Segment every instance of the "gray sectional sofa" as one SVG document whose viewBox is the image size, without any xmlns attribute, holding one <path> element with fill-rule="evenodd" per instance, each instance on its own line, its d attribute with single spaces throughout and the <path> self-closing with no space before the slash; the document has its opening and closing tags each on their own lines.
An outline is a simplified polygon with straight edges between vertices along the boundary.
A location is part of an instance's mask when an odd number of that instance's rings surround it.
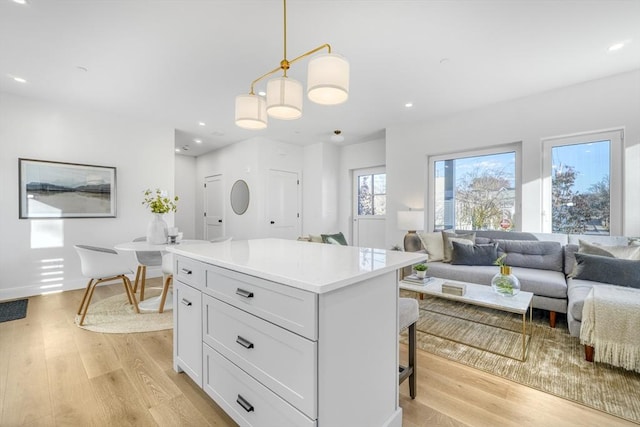
<svg viewBox="0 0 640 427">
<path fill-rule="evenodd" d="M 596 243 L 602 245 L 612 245 L 625 246 L 629 244 L 629 239 L 625 237 L 581 235 L 494 231 L 463 231 L 457 230 L 456 235 L 475 234 L 475 245 L 496 245 L 498 255 L 506 254 L 505 263 L 512 267 L 512 272 L 520 281 L 522 290 L 534 293 L 533 307 L 550 311 L 550 327 L 555 327 L 557 313 L 566 313 L 570 334 L 579 337 L 584 300 L 592 286 L 600 282 L 571 278 L 576 262 L 575 254 L 579 248 L 579 241 Z M 424 234 L 420 234 L 423 245 L 421 250 L 430 255 L 428 275 L 441 278 L 490 285 L 492 277 L 500 270 L 496 265 L 466 265 L 464 260 L 461 265 L 454 256 L 453 262 L 433 261 L 434 255 L 436 259 L 442 256 L 434 246 L 434 233 L 426 233 L 431 235 L 431 240 Z M 453 236 L 457 248 L 460 241 Z"/>
</svg>

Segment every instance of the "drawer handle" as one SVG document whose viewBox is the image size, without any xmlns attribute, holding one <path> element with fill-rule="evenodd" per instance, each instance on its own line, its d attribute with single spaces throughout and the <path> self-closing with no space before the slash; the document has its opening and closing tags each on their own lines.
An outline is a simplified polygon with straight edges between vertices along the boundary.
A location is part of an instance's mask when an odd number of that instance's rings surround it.
<svg viewBox="0 0 640 427">
<path fill-rule="evenodd" d="M 254 348 L 254 344 L 251 342 L 240 336 L 237 336 L 236 343 L 240 344 L 242 346 L 247 349 L 251 349 Z"/>
<path fill-rule="evenodd" d="M 248 291 L 240 288 L 237 288 L 236 292 L 235 292 L 236 294 L 245 298 L 253 298 L 254 296 L 253 292 Z"/>
<path fill-rule="evenodd" d="M 244 409 L 248 412 L 252 412 L 254 411 L 254 407 L 245 399 L 240 395 L 238 394 L 236 402 Z"/>
<path fill-rule="evenodd" d="M 191 306 L 192 304 L 193 303 L 187 300 L 188 299 L 183 298 L 181 302 L 183 304 L 187 306 Z"/>
<path fill-rule="evenodd" d="M 185 274 L 190 275 L 192 274 L 192 270 L 186 269 L 187 268 L 182 268 L 181 271 Z"/>
</svg>

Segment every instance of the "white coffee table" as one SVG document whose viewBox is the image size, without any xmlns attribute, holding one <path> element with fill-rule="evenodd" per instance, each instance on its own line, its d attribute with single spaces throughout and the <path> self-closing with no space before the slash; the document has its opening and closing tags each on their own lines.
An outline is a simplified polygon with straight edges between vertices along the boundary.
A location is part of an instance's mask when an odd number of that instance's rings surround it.
<svg viewBox="0 0 640 427">
<path fill-rule="evenodd" d="M 492 290 L 491 286 L 442 279 L 433 277 L 431 281 L 423 285 L 402 281 L 399 282 L 400 289 L 402 289 L 477 306 L 485 307 L 501 311 L 518 314 L 522 316 L 522 357 L 514 360 L 526 361 L 527 346 L 527 310 L 529 313 L 529 321 L 530 331 L 528 335 L 530 340 L 533 332 L 532 319 L 532 303 L 533 293 L 522 291 L 514 296 L 502 296 Z M 454 295 L 442 292 L 441 288 L 444 283 L 466 286 L 466 293 L 462 296 Z M 514 358 L 507 355 L 493 352 L 484 348 L 476 347 L 477 348 L 507 357 Z M 443 336 L 439 338 L 451 339 Z"/>
</svg>

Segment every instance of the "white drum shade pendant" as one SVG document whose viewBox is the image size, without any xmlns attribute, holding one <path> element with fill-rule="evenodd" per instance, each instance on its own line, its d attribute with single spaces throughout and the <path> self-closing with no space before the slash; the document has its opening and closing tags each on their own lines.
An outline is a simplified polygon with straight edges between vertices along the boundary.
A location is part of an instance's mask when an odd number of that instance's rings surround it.
<svg viewBox="0 0 640 427">
<path fill-rule="evenodd" d="M 237 126 L 247 129 L 258 130 L 267 128 L 268 119 L 266 109 L 266 102 L 263 97 L 253 94 L 244 94 L 236 96 L 235 115 L 235 122 Z"/>
<path fill-rule="evenodd" d="M 290 120 L 297 119 L 302 116 L 303 96 L 303 89 L 302 85 L 299 81 L 283 76 L 284 77 L 273 78 L 267 82 L 266 107 L 267 114 L 274 118 L 285 120 Z"/>
<path fill-rule="evenodd" d="M 309 61 L 308 67 L 307 94 L 310 100 L 321 105 L 336 105 L 347 101 L 349 90 L 349 64 L 347 60 L 340 55 L 331 53 L 317 55 Z"/>
<path fill-rule="evenodd" d="M 267 125 L 267 115 L 277 119 L 288 120 L 298 119 L 302 116 L 303 98 L 303 88 L 300 82 L 287 76 L 292 64 L 326 49 L 327 53 L 314 57 L 308 64 L 308 82 L 307 94 L 310 100 L 316 103 L 324 105 L 335 105 L 343 103 L 348 99 L 349 85 L 349 62 L 343 57 L 333 53 L 330 45 L 325 43 L 292 59 L 287 58 L 287 13 L 286 0 L 282 0 L 283 6 L 283 56 L 278 66 L 262 75 L 251 82 L 249 94 L 236 97 L 236 124 L 240 127 L 251 129 L 264 129 Z M 268 81 L 266 86 L 266 100 L 255 95 L 256 84 L 279 71 L 283 72 L 282 76 Z"/>
</svg>

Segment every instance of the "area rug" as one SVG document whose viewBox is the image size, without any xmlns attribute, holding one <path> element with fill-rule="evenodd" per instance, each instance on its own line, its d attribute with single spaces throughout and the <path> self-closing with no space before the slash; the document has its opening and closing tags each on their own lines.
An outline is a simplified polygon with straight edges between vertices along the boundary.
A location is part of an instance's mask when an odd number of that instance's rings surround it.
<svg viewBox="0 0 640 427">
<path fill-rule="evenodd" d="M 584 351 L 578 339 L 570 336 L 565 322 L 560 322 L 555 330 L 548 326 L 548 312 L 534 309 L 533 335 L 530 341 L 526 361 L 522 362 L 432 335 L 432 333 L 487 348 L 497 352 L 519 356 L 521 349 L 521 316 L 514 315 L 437 298 L 426 296 L 424 300 L 420 300 L 420 318 L 417 324 L 418 347 L 426 351 L 548 393 L 594 408 L 635 423 L 640 424 L 640 374 L 604 364 L 585 362 Z M 496 325 L 513 331 L 493 328 L 490 332 L 478 322 Z M 414 293 L 402 291 L 402 296 L 413 297 Z M 401 337 L 401 342 L 408 343 L 405 332 Z M 450 316 L 468 319 L 463 321 Z"/>
<path fill-rule="evenodd" d="M 122 294 L 109 297 L 100 301 L 92 302 L 89 308 L 83 326 L 78 325 L 80 316 L 76 316 L 75 322 L 79 327 L 90 331 L 105 333 L 127 333 L 148 332 L 169 329 L 173 328 L 173 311 L 170 310 L 163 313 L 151 312 L 146 312 L 136 313 L 133 306 L 129 303 L 126 294 Z M 145 299 L 152 297 L 157 296 L 161 293 L 161 289 L 157 288 L 145 288 Z"/>
<path fill-rule="evenodd" d="M 20 300 L 1 302 L 0 305 L 0 323 L 19 319 L 26 317 L 27 311 L 28 299 L 20 299 Z"/>
</svg>

